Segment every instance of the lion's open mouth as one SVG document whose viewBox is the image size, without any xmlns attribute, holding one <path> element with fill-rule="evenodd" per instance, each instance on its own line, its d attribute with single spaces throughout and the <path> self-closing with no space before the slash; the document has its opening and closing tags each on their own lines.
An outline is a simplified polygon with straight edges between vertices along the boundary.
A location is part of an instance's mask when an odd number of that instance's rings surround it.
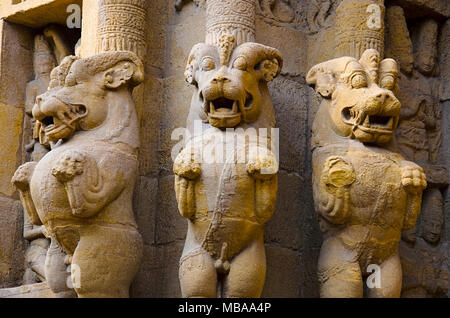
<svg viewBox="0 0 450 318">
<path fill-rule="evenodd" d="M 233 100 L 223 97 L 215 99 L 209 102 L 209 113 L 211 114 L 215 114 L 232 115 L 237 114 L 239 110 L 239 101 L 235 100 Z"/>
<path fill-rule="evenodd" d="M 378 115 L 371 115 L 365 114 L 356 116 L 352 115 L 350 111 L 351 107 L 343 108 L 342 115 L 343 121 L 348 124 L 353 126 L 353 130 L 358 129 L 368 133 L 385 134 L 392 134 L 394 129 L 396 117 L 377 114 Z"/>
<path fill-rule="evenodd" d="M 206 113 L 207 111 L 209 121 L 212 126 L 220 128 L 234 127 L 240 123 L 243 117 L 244 103 L 238 100 L 235 100 L 224 97 L 220 97 L 212 100 L 206 100 L 204 105 Z"/>
</svg>

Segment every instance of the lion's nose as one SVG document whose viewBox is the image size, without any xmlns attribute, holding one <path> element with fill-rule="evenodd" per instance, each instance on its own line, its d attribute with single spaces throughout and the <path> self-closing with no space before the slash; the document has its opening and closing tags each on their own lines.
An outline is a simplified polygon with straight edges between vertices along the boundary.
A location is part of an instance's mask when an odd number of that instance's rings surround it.
<svg viewBox="0 0 450 318">
<path fill-rule="evenodd" d="M 218 83 L 226 83 L 231 81 L 228 77 L 222 74 L 218 74 L 220 75 L 215 76 L 212 80 L 211 82 L 215 84 Z"/>
<path fill-rule="evenodd" d="M 387 92 L 381 92 L 375 96 L 378 101 L 382 104 L 388 103 L 392 102 L 392 95 Z"/>
<path fill-rule="evenodd" d="M 383 91 L 381 91 L 377 93 L 374 97 L 374 98 L 379 106 L 377 107 L 381 107 L 378 111 L 384 113 L 394 116 L 400 111 L 401 104 L 400 103 L 393 93 L 387 90 Z"/>
</svg>

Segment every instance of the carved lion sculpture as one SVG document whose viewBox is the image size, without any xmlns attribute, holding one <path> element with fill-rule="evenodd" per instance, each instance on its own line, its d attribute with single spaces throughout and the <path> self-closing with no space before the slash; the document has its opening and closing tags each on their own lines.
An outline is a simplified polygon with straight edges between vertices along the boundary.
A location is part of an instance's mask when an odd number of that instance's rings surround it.
<svg viewBox="0 0 450 318">
<path fill-rule="evenodd" d="M 401 232 L 414 226 L 421 208 L 422 191 L 426 186 L 426 180 L 422 168 L 390 150 L 388 146 L 398 122 L 401 106 L 394 94 L 397 88 L 397 63 L 391 59 L 384 59 L 380 64 L 378 51 L 371 49 L 365 51 L 359 61 L 351 57 L 338 58 L 314 66 L 307 75 L 307 81 L 321 95 L 322 100 L 313 125 L 313 184 L 315 208 L 318 213 L 324 240 L 320 254 L 318 272 L 322 297 L 362 297 L 364 292 L 363 279 L 368 276 L 368 265 L 379 265 L 381 281 L 377 288 L 368 288 L 366 292 L 371 297 L 400 297 L 402 274 L 398 251 Z"/>
<path fill-rule="evenodd" d="M 67 57 L 53 73 L 49 91 L 37 97 L 32 113 L 40 125 L 40 142 L 58 142 L 55 147 L 38 162 L 28 162 L 17 169 L 12 181 L 19 190 L 22 202 L 32 221 L 35 225 L 44 224 L 49 235 L 68 253 L 72 272 L 72 283 L 79 297 L 128 297 L 130 284 L 138 269 L 142 252 L 142 241 L 135 222 L 132 207 L 132 198 L 137 169 L 137 152 L 139 144 L 137 116 L 131 94 L 133 88 L 143 80 L 143 65 L 134 54 L 126 52 L 110 52 L 82 59 Z"/>
<path fill-rule="evenodd" d="M 266 146 L 251 139 L 248 143 L 238 138 L 244 138 L 249 129 L 262 128 L 270 129 L 275 124 L 274 113 L 266 84 L 279 74 L 282 64 L 281 54 L 277 50 L 252 42 L 248 42 L 237 46 L 234 36 L 223 35 L 218 47 L 202 43 L 194 46 L 189 57 L 185 75 L 187 81 L 195 86 L 195 90 L 188 119 L 188 127 L 197 122 L 207 128 L 191 138 L 177 157 L 174 164 L 176 195 L 180 214 L 188 220 L 188 231 L 184 250 L 180 263 L 180 280 L 183 297 L 259 297 L 264 286 L 266 265 L 263 237 L 263 225 L 273 214 L 276 199 L 278 166 L 274 154 Z M 217 151 L 208 158 L 201 149 L 213 148 Z M 226 143 L 226 134 L 239 141 Z M 224 149 L 223 159 L 218 153 L 218 149 Z M 233 127 L 243 128 L 232 131 Z"/>
</svg>

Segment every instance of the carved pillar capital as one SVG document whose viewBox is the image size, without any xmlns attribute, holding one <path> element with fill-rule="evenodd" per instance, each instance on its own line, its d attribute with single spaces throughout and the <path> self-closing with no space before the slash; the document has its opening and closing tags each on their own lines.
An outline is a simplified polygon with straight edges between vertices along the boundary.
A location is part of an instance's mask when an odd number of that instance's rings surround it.
<svg viewBox="0 0 450 318">
<path fill-rule="evenodd" d="M 379 52 L 382 59 L 384 52 L 384 22 L 385 8 L 382 0 L 343 0 L 337 9 L 336 24 L 338 30 L 336 39 L 337 57 L 346 56 L 351 56 L 359 59 L 364 51 L 368 49 L 375 49 Z"/>
<path fill-rule="evenodd" d="M 130 51 L 136 54 L 143 60 L 145 60 L 146 50 L 145 30 L 146 26 L 147 4 L 147 0 L 101 0 L 99 10 L 99 22 L 97 28 L 97 37 L 96 54 L 109 51 Z"/>
<path fill-rule="evenodd" d="M 255 42 L 255 28 L 256 6 L 256 0 L 209 0 L 207 3 L 206 44 L 220 46 L 220 39 L 224 34 L 233 35 L 236 39 L 236 44 L 239 45 L 246 42 Z"/>
</svg>

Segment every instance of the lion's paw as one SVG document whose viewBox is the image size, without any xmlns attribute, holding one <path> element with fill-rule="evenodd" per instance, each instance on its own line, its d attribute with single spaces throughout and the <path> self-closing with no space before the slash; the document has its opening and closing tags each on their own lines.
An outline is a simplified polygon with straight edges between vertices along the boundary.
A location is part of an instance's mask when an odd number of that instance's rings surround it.
<svg viewBox="0 0 450 318">
<path fill-rule="evenodd" d="M 173 168 L 174 173 L 179 176 L 183 177 L 190 180 L 194 180 L 200 176 L 201 172 L 201 168 L 200 161 L 193 152 L 189 151 L 182 151 L 175 160 Z"/>
<path fill-rule="evenodd" d="M 11 181 L 19 190 L 24 190 L 28 189 L 31 178 L 34 170 L 37 163 L 35 162 L 27 162 L 19 167 L 14 174 L 13 179 L 12 177 Z"/>
<path fill-rule="evenodd" d="M 278 172 L 278 164 L 276 159 L 274 155 L 269 149 L 258 148 L 260 147 L 251 150 L 249 155 L 249 159 L 246 166 L 247 171 L 249 175 L 255 178 L 266 179 L 271 177 Z"/>
<path fill-rule="evenodd" d="M 66 182 L 71 180 L 77 175 L 81 175 L 83 172 L 83 168 L 86 158 L 84 154 L 77 151 L 71 150 L 62 154 L 62 156 L 57 161 L 55 165 L 52 169 L 52 174 L 61 182 Z"/>
<path fill-rule="evenodd" d="M 409 162 L 406 163 L 401 166 L 401 172 L 402 176 L 401 182 L 402 184 L 408 192 L 415 194 L 422 192 L 427 186 L 426 176 L 425 175 L 423 169 L 419 166 Z"/>
</svg>

